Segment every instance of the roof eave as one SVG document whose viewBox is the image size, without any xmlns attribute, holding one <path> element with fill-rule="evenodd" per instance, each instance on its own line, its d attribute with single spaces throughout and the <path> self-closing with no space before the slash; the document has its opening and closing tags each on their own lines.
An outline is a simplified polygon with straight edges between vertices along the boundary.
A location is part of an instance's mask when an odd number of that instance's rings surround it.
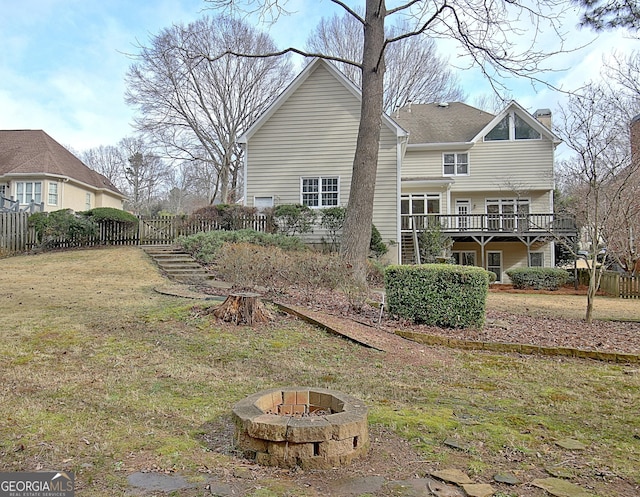
<svg viewBox="0 0 640 497">
<path fill-rule="evenodd" d="M 454 142 L 432 143 L 419 143 L 413 144 L 409 143 L 407 146 L 407 150 L 421 151 L 442 150 L 466 150 L 471 148 L 474 144 L 474 142 Z"/>
</svg>

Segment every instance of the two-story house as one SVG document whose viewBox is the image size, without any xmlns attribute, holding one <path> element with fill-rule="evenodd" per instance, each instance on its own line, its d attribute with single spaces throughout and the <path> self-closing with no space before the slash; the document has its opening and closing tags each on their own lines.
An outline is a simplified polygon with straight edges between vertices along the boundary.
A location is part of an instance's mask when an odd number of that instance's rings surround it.
<svg viewBox="0 0 640 497">
<path fill-rule="evenodd" d="M 383 116 L 374 204 L 374 223 L 390 248 L 388 262 L 420 263 L 415 243 L 421 231 L 439 221 L 442 232 L 453 239 L 453 255 L 459 263 L 482 266 L 496 273 L 499 281 L 507 281 L 506 269 L 520 266 L 554 266 L 553 232 L 559 228 L 553 214 L 553 164 L 555 148 L 560 141 L 550 129 L 550 112 L 538 111 L 538 120 L 513 101 L 495 116 L 462 103 L 448 103 L 406 106 L 391 116 Z M 334 206 L 347 206 L 360 113 L 361 93 L 334 65 L 316 58 L 301 73 L 277 100 L 240 139 L 244 146 L 245 205 L 260 207 L 289 203 L 301 203 L 317 209 Z"/>
</svg>

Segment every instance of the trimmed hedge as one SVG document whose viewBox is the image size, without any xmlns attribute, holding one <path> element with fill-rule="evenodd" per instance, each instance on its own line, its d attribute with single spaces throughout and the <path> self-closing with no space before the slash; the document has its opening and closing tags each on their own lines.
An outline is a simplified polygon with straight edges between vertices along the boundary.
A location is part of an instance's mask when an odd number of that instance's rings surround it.
<svg viewBox="0 0 640 497">
<path fill-rule="evenodd" d="M 97 222 L 104 221 L 112 221 L 125 223 L 131 226 L 137 226 L 138 222 L 138 218 L 130 213 L 119 209 L 107 207 L 98 207 L 88 211 L 80 212 L 79 214 Z"/>
<path fill-rule="evenodd" d="M 225 243 L 249 243 L 261 246 L 275 246 L 287 251 L 298 251 L 307 249 L 306 245 L 297 237 L 278 234 L 272 234 L 245 229 L 236 231 L 217 231 L 201 232 L 194 235 L 179 238 L 176 243 L 198 260 L 205 263 L 210 263 L 214 261 L 217 253 Z"/>
<path fill-rule="evenodd" d="M 516 268 L 505 271 L 513 283 L 514 288 L 519 289 L 552 290 L 556 290 L 567 282 L 569 274 L 566 270 L 555 268 L 550 268 L 530 267 L 528 268 Z"/>
<path fill-rule="evenodd" d="M 385 285 L 388 309 L 391 314 L 419 323 L 454 328 L 482 328 L 485 318 L 489 279 L 488 272 L 479 267 L 444 264 L 411 265 L 390 265 L 385 272 Z"/>
</svg>

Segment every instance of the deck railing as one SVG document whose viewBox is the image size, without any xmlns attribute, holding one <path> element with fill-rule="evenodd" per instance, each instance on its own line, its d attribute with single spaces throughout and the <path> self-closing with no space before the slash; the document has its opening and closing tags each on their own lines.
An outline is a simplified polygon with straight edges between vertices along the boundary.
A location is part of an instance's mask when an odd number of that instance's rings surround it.
<svg viewBox="0 0 640 497">
<path fill-rule="evenodd" d="M 439 224 L 442 232 L 450 233 L 469 232 L 502 233 L 543 232 L 568 234 L 577 232 L 575 221 L 572 217 L 553 214 L 468 214 L 464 215 L 430 214 L 402 214 L 401 219 L 401 231 L 421 231 L 435 227 Z"/>
</svg>

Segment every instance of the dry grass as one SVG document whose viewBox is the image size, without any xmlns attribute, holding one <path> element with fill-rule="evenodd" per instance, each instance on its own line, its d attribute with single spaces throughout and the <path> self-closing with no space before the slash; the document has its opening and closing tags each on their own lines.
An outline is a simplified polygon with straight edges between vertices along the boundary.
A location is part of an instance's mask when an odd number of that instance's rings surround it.
<svg viewBox="0 0 640 497">
<path fill-rule="evenodd" d="M 190 301 L 158 295 L 152 288 L 164 281 L 138 248 L 117 248 L 17 257 L 0 260 L 3 325 L 0 329 L 0 470 L 66 469 L 76 471 L 80 496 L 109 496 L 126 494 L 126 475 L 139 470 L 178 471 L 200 485 L 179 495 L 205 495 L 204 482 L 209 476 L 224 479 L 245 462 L 233 455 L 229 437 L 229 411 L 234 402 L 263 388 L 294 384 L 335 388 L 362 398 L 371 406 L 370 424 L 408 439 L 419 451 L 409 468 L 388 462 L 349 471 L 408 477 L 439 467 L 452 466 L 469 472 L 482 481 L 489 481 L 496 470 L 517 472 L 523 480 L 544 475 L 544 468 L 557 465 L 573 473 L 573 480 L 603 496 L 630 495 L 640 486 L 640 372 L 637 367 L 593 362 L 408 347 L 411 367 L 402 352 L 389 356 L 357 346 L 291 319 L 281 318 L 270 325 L 253 329 L 219 324 L 197 312 Z M 306 483 L 313 475 L 276 474 L 271 480 L 256 483 L 245 496 L 318 496 Z M 550 309 L 556 297 L 501 295 L 497 304 L 513 308 Z M 586 451 L 570 454 L 553 444 L 560 438 L 576 438 L 588 446 Z M 470 446 L 467 453 L 444 447 L 441 442 L 451 436 Z M 542 491 L 526 486 L 518 489 L 518 496 L 543 496 Z M 573 310 L 570 299 L 563 304 L 566 311 Z M 317 478 L 331 478 L 331 471 Z"/>
<path fill-rule="evenodd" d="M 488 307 L 496 310 L 528 315 L 538 315 L 576 319 L 584 319 L 587 305 L 586 295 L 541 294 L 523 293 L 490 292 L 487 301 Z M 640 301 L 636 299 L 622 299 L 597 295 L 594 304 L 594 319 L 609 320 L 640 321 Z"/>
</svg>

